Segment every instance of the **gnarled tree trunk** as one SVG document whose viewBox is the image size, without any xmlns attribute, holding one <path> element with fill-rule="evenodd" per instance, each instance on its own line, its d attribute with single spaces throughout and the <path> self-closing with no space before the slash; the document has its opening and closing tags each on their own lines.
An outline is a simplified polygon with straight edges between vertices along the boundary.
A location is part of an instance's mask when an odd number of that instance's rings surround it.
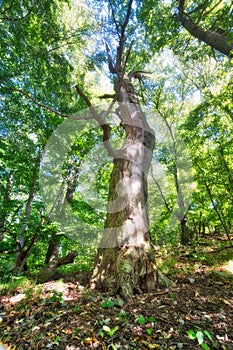
<svg viewBox="0 0 233 350">
<path fill-rule="evenodd" d="M 123 145 L 114 160 L 114 167 L 111 176 L 109 189 L 108 210 L 105 225 L 104 234 L 101 242 L 91 280 L 91 287 L 107 291 L 121 294 L 124 298 L 128 299 L 136 292 L 149 292 L 155 289 L 158 282 L 158 275 L 153 252 L 151 247 L 149 229 L 148 204 L 147 177 L 152 158 L 152 153 L 154 145 L 154 134 L 148 124 L 145 116 L 140 106 L 134 88 L 126 74 L 122 77 L 115 79 L 115 90 L 118 97 L 119 106 L 117 113 L 120 119 L 126 134 L 126 138 Z"/>
<path fill-rule="evenodd" d="M 109 47 L 106 45 L 109 69 L 111 73 L 115 75 L 114 84 L 115 95 L 106 95 L 114 99 L 106 112 L 98 113 L 92 105 L 90 101 L 76 84 L 76 89 L 78 93 L 86 102 L 92 114 L 103 130 L 103 143 L 109 155 L 113 157 L 114 167 L 111 176 L 109 188 L 108 208 L 104 231 L 91 277 L 91 288 L 121 294 L 125 299 L 129 299 L 136 292 L 149 292 L 154 290 L 163 276 L 157 269 L 151 246 L 149 228 L 147 177 L 152 158 L 152 153 L 154 145 L 154 134 L 147 122 L 146 117 L 140 106 L 138 98 L 131 79 L 135 78 L 140 79 L 140 71 L 132 71 L 127 75 L 126 67 L 132 47 L 132 41 L 125 54 L 124 49 L 126 41 L 126 28 L 129 22 L 133 0 L 129 0 L 126 11 L 125 19 L 119 27 L 115 22 L 119 40 L 115 63 L 111 56 Z M 124 129 L 125 135 L 124 143 L 120 149 L 116 150 L 111 146 L 110 135 L 111 128 L 105 118 L 109 111 L 115 113 L 121 121 L 120 125 Z M 167 279 L 163 278 L 162 283 L 170 283 Z M 117 104 L 115 111 L 114 108 L 116 100 Z M 111 9 L 114 13 L 114 4 Z M 113 12 L 113 20 L 116 17 Z"/>
</svg>

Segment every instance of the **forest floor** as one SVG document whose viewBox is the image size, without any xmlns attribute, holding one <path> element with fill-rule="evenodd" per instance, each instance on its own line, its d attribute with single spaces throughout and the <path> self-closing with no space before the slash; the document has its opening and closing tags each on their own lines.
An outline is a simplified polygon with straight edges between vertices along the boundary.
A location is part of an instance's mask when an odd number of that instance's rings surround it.
<svg viewBox="0 0 233 350">
<path fill-rule="evenodd" d="M 211 253 L 217 248 L 216 244 L 212 246 L 200 246 L 187 249 L 177 248 L 174 266 L 176 274 L 172 273 L 171 279 L 176 282 L 176 286 L 168 289 L 162 289 L 150 294 L 137 295 L 129 302 L 125 302 L 119 297 L 114 298 L 104 294 L 89 292 L 87 286 L 88 276 L 83 273 L 70 274 L 57 281 L 51 281 L 23 291 L 19 289 L 1 295 L 0 316 L 0 338 L 4 344 L 11 345 L 10 349 L 23 350 L 51 349 L 56 350 L 101 349 L 197 349 L 233 349 L 233 260 L 227 259 L 214 267 L 210 265 L 219 252 Z M 228 257 L 233 255 L 233 248 L 224 250 Z M 202 254 L 205 249 L 206 255 L 198 255 L 199 250 Z M 210 261 L 206 258 L 199 257 L 211 256 Z"/>
</svg>

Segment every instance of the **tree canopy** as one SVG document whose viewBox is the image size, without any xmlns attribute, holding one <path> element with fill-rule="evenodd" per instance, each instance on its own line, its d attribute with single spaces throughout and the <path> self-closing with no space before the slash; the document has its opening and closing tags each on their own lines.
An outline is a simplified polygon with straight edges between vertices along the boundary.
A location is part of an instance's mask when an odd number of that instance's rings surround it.
<svg viewBox="0 0 233 350">
<path fill-rule="evenodd" d="M 205 349 L 231 347 L 229 305 L 232 292 L 228 291 L 230 283 L 224 272 L 224 282 L 215 279 L 209 272 L 218 276 L 223 270 L 215 270 L 215 252 L 221 261 L 232 263 L 233 189 L 233 98 L 232 59 L 233 55 L 232 6 L 230 0 L 178 1 L 162 0 L 5 0 L 0 3 L 1 64 L 0 71 L 0 263 L 1 291 L 12 290 L 17 283 L 37 283 L 45 287 L 47 281 L 69 278 L 76 282 L 77 294 L 85 287 L 82 296 L 82 305 L 64 304 L 63 294 L 54 290 L 40 302 L 35 285 L 21 311 L 9 313 L 9 324 L 5 319 L 5 311 L 0 314 L 0 328 L 5 327 L 2 340 L 6 342 L 14 338 L 11 321 L 17 335 L 21 326 L 28 348 L 34 348 L 34 340 L 27 338 L 35 331 L 38 348 L 46 346 L 56 349 L 73 341 L 82 348 L 100 346 L 104 349 L 117 349 L 122 347 L 114 337 L 120 326 L 125 325 L 123 345 L 135 348 L 184 348 L 187 340 Z M 46 327 L 63 315 L 67 316 L 69 306 L 76 315 L 82 314 L 85 327 L 62 326 L 66 335 L 63 341 L 56 325 L 49 341 Z M 211 298 L 213 305 L 220 301 L 227 305 L 209 315 L 199 309 L 198 298 L 205 301 L 204 309 Z M 103 308 L 108 313 L 114 307 L 120 309 L 111 328 L 109 315 L 101 319 Z M 47 307 L 55 304 L 64 309 L 46 321 L 43 316 L 51 314 Z M 165 316 L 170 311 L 177 323 L 175 332 L 170 321 L 161 317 L 161 306 Z M 217 316 L 223 327 L 224 333 L 218 334 L 216 323 L 210 327 L 208 323 L 214 321 Z M 189 320 L 198 318 L 207 325 L 205 329 Z M 31 322 L 32 314 L 43 321 L 43 325 Z M 157 323 L 169 325 L 167 330 L 155 329 Z M 99 308 L 93 306 L 93 300 L 97 303 L 107 296 Z M 133 318 L 138 325 L 134 327 L 126 323 Z M 133 305 L 138 295 L 142 298 L 139 304 Z M 216 300 L 211 297 L 212 287 L 216 294 Z M 16 343 L 23 349 L 20 336 Z M 139 314 L 139 310 L 146 310 L 147 315 Z M 88 314 L 82 310 L 87 303 Z M 150 316 L 149 307 L 157 317 Z M 45 326 L 46 337 L 41 330 Z M 97 316 L 94 324 L 93 312 Z"/>
<path fill-rule="evenodd" d="M 138 193 L 145 191 L 144 205 L 149 207 L 145 222 L 152 247 L 162 241 L 187 244 L 202 233 L 211 234 L 217 230 L 226 235 L 231 244 L 232 220 L 232 59 L 232 7 L 229 1 L 206 1 L 193 3 L 189 1 L 101 1 L 15 1 L 2 1 L 0 9 L 1 54 L 2 62 L 0 70 L 1 116 L 1 139 L 0 184 L 1 192 L 0 215 L 1 229 L 2 274 L 36 272 L 53 259 L 64 256 L 84 243 L 95 251 L 104 228 L 123 225 L 122 216 L 132 221 L 133 213 L 130 208 L 130 193 L 136 190 L 136 182 L 127 193 L 128 201 L 122 197 L 126 210 L 117 217 L 107 210 L 107 202 L 113 202 L 119 194 L 121 179 L 116 177 L 129 165 L 117 163 L 122 157 L 135 164 L 139 159 L 132 161 L 133 153 L 129 156 L 130 145 L 138 138 L 137 148 L 146 153 L 143 162 L 143 184 Z M 54 200 L 48 212 L 39 181 L 45 158 L 44 153 L 51 139 L 65 120 L 73 118 L 70 129 L 79 124 L 74 138 L 59 170 L 61 174 L 61 188 L 57 190 L 57 183 L 46 168 L 47 196 Z M 53 219 L 53 211 L 65 219 L 67 206 L 75 218 L 69 230 L 81 233 L 76 240 L 61 227 L 61 221 Z M 54 143 L 54 153 L 63 161 Z M 123 109 L 125 102 L 135 111 Z M 101 105 L 103 99 L 106 110 L 104 116 Z M 138 199 L 131 205 L 135 209 L 139 203 Z M 112 110 L 115 102 L 119 104 L 119 109 Z M 63 144 L 70 142 L 64 134 Z M 89 123 L 88 119 L 94 119 L 96 124 Z M 137 121 L 132 117 L 135 112 L 137 116 Z M 103 145 L 108 156 L 103 156 L 104 149 Z M 91 153 L 95 158 L 87 158 Z"/>
</svg>

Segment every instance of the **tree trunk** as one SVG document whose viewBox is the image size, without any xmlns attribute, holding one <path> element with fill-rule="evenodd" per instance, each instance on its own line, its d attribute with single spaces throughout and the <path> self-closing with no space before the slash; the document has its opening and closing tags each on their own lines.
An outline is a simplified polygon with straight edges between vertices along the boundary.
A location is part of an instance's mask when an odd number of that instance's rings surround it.
<svg viewBox="0 0 233 350">
<path fill-rule="evenodd" d="M 166 114 L 160 111 L 159 107 L 157 105 L 156 107 L 159 114 L 163 119 L 168 130 L 172 141 L 172 151 L 171 153 L 173 161 L 173 173 L 172 173 L 174 180 L 177 196 L 177 201 L 179 208 L 175 214 L 179 221 L 181 226 L 181 244 L 187 244 L 191 237 L 191 233 L 188 226 L 188 221 L 186 213 L 185 198 L 182 189 L 181 182 L 179 178 L 178 165 L 179 153 L 177 148 L 177 144 L 172 125 L 168 122 Z M 159 190 L 165 205 L 169 212 L 172 213 L 172 209 L 169 205 L 164 194 L 163 193 L 161 188 L 158 182 L 155 178 L 154 180 Z"/>
<path fill-rule="evenodd" d="M 10 171 L 8 176 L 7 183 L 3 196 L 2 209 L 1 207 L 0 214 L 0 229 L 3 229 L 5 225 L 6 220 L 8 213 L 10 210 L 9 206 L 11 198 L 10 200 L 13 184 L 13 173 Z"/>
<path fill-rule="evenodd" d="M 182 219 L 180 223 L 181 227 L 181 243 L 184 245 L 188 244 L 189 240 L 190 242 L 191 234 L 189 230 L 188 224 L 188 220 L 186 214 L 183 219 Z"/>
<path fill-rule="evenodd" d="M 45 264 L 47 264 L 49 263 L 58 257 L 60 250 L 61 244 L 60 240 L 61 236 L 58 236 L 55 232 L 51 237 L 49 243 L 45 258 Z"/>
<path fill-rule="evenodd" d="M 37 282 L 42 283 L 46 282 L 48 280 L 56 273 L 56 269 L 60 266 L 67 264 L 72 263 L 77 255 L 78 254 L 77 251 L 74 251 L 70 253 L 63 257 L 52 260 L 51 262 L 40 271 L 38 272 L 37 277 Z"/>
<path fill-rule="evenodd" d="M 36 167 L 32 176 L 29 193 L 29 196 L 27 200 L 24 215 L 22 222 L 20 233 L 17 243 L 18 243 L 18 247 L 17 252 L 15 258 L 13 272 L 16 275 L 20 274 L 23 270 L 26 271 L 27 269 L 26 263 L 27 257 L 30 255 L 25 252 L 25 236 L 28 230 L 28 223 L 31 213 L 33 203 L 36 191 L 36 187 L 37 179 L 38 168 Z"/>
<path fill-rule="evenodd" d="M 58 206 L 57 210 L 58 214 L 61 218 L 64 217 L 64 210 L 67 202 L 71 205 L 78 182 L 79 176 L 80 174 L 81 162 L 80 160 L 76 166 L 76 164 L 72 164 L 69 169 L 66 179 L 67 183 L 66 185 L 67 187 L 64 186 L 60 193 L 60 197 L 58 199 Z M 58 234 L 55 231 L 51 236 L 48 246 L 45 258 L 45 264 L 49 264 L 52 261 L 58 258 L 61 246 L 61 241 L 62 235 Z"/>
<path fill-rule="evenodd" d="M 125 74 L 124 79 L 115 79 L 115 90 L 118 97 L 119 107 L 117 111 L 119 117 L 126 134 L 126 138 L 124 143 L 114 160 L 114 167 L 111 176 L 109 189 L 108 208 L 103 237 L 101 242 L 91 280 L 91 287 L 100 289 L 106 291 L 121 294 L 125 299 L 129 299 L 135 292 L 149 292 L 154 290 L 158 281 L 158 275 L 153 252 L 151 246 L 149 229 L 148 204 L 147 177 L 152 157 L 152 153 L 154 145 L 154 133 L 149 127 L 144 114 L 139 105 L 133 86 Z"/>
</svg>

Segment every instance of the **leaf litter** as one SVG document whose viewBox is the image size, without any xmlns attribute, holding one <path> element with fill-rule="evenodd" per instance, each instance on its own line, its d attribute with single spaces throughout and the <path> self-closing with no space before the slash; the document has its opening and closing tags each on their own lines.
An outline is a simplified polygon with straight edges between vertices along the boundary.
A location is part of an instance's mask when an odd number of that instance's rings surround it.
<svg viewBox="0 0 233 350">
<path fill-rule="evenodd" d="M 27 294 L 23 294 L 19 290 L 1 297 L 0 312 L 0 340 L 11 349 L 21 350 L 30 349 L 74 350 L 83 349 L 168 349 L 172 350 L 181 349 L 219 349 L 228 350 L 233 349 L 233 274 L 226 270 L 223 274 L 211 272 L 208 268 L 203 268 L 194 274 L 187 276 L 172 276 L 177 286 L 167 289 L 161 289 L 154 293 L 135 295 L 130 302 L 125 302 L 119 297 L 113 297 L 103 293 L 90 292 L 87 287 L 87 279 L 82 280 L 82 284 L 78 282 L 78 276 L 73 274 L 63 280 L 47 282 Z"/>
</svg>

